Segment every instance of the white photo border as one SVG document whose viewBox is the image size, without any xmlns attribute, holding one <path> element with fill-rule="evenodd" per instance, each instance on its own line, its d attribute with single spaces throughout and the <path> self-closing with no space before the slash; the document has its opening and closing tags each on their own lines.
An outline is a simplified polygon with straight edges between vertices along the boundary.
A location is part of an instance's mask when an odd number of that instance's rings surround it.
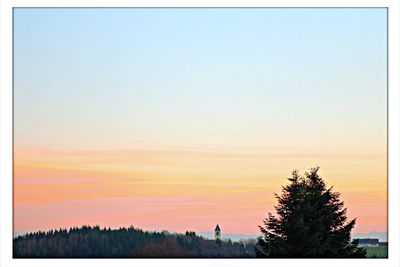
<svg viewBox="0 0 400 267">
<path fill-rule="evenodd" d="M 0 3 L 0 266 L 8 267 L 17 266 L 38 266 L 42 267 L 51 266 L 130 266 L 134 265 L 143 266 L 219 266 L 223 265 L 236 266 L 326 266 L 375 266 L 389 267 L 400 266 L 400 218 L 399 214 L 400 198 L 400 85 L 399 51 L 400 21 L 399 15 L 400 7 L 399 1 L 394 0 L 270 0 L 131 0 L 3 0 Z M 387 8 L 388 14 L 388 139 L 388 238 L 389 244 L 388 259 L 13 259 L 12 252 L 13 228 L 12 174 L 13 164 L 12 154 L 13 146 L 13 58 L 12 54 L 13 24 L 13 7 L 345 7 L 376 7 Z"/>
</svg>

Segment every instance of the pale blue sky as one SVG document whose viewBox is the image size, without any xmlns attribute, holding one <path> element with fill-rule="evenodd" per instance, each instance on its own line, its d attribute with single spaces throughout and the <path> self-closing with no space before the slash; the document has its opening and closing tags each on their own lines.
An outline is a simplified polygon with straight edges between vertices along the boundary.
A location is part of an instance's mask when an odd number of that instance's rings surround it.
<svg viewBox="0 0 400 267">
<path fill-rule="evenodd" d="M 273 8 L 178 8 L 125 8 L 66 9 L 16 8 L 14 12 L 14 78 L 15 130 L 16 144 L 49 144 L 89 142 L 125 142 L 146 141 L 185 142 L 189 144 L 221 143 L 226 144 L 291 146 L 295 144 L 302 146 L 316 145 L 321 147 L 342 145 L 360 147 L 372 145 L 386 146 L 386 9 L 362 8 L 281 9 Z"/>
</svg>

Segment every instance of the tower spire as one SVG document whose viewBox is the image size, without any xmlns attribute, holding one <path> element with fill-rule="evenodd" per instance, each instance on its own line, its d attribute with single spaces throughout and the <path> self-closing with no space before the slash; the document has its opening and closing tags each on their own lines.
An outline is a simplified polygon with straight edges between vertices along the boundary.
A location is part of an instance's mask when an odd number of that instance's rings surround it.
<svg viewBox="0 0 400 267">
<path fill-rule="evenodd" d="M 214 233 L 215 240 L 220 240 L 221 238 L 221 230 L 218 224 L 217 224 L 215 228 Z"/>
</svg>

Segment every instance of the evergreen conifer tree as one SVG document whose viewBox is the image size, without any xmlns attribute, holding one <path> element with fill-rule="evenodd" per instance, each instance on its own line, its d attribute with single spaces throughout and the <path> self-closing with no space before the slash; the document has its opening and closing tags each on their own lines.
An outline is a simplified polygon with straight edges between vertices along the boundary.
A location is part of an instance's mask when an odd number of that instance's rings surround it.
<svg viewBox="0 0 400 267">
<path fill-rule="evenodd" d="M 355 218 L 347 223 L 346 209 L 343 202 L 340 199 L 340 193 L 333 191 L 332 187 L 328 188 L 323 180 L 318 174 L 319 167 L 312 168 L 302 176 L 299 175 L 298 171 L 293 171 L 292 175 L 289 179 L 289 184 L 282 187 L 282 194 L 279 196 L 275 193 L 278 203 L 275 207 L 277 215 L 268 214 L 267 218 L 263 221 L 264 225 L 259 227 L 262 235 L 258 239 L 257 245 L 255 248 L 257 257 L 273 257 L 284 258 L 288 257 L 303 258 L 340 258 L 365 257 L 366 253 L 365 249 L 359 248 L 354 244 L 350 242 L 350 234 L 356 222 Z"/>
</svg>

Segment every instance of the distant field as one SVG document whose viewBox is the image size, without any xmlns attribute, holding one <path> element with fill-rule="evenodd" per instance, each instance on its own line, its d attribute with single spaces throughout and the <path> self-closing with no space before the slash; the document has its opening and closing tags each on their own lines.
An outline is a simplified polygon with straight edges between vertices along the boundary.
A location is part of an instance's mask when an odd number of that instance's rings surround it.
<svg viewBox="0 0 400 267">
<path fill-rule="evenodd" d="M 368 247 L 366 248 L 367 252 L 367 257 L 369 258 L 373 257 L 382 258 L 387 258 L 388 256 L 388 247 L 386 246 L 381 246 L 377 247 Z"/>
</svg>

